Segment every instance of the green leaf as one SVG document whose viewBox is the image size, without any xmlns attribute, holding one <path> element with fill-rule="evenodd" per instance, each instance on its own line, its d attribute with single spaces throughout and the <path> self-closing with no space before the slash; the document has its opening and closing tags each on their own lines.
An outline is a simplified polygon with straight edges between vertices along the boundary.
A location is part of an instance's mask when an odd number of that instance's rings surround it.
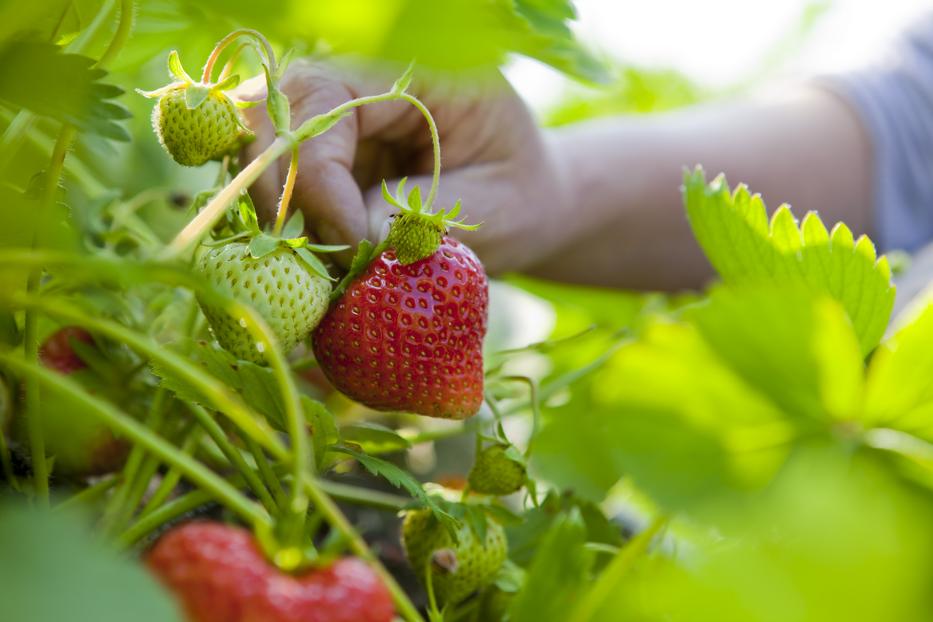
<svg viewBox="0 0 933 622">
<path fill-rule="evenodd" d="M 856 416 L 861 400 L 864 369 L 857 339 L 843 310 L 831 299 L 817 300 L 804 288 L 742 288 L 738 290 L 719 287 L 713 291 L 708 302 L 688 310 L 687 315 L 698 327 L 705 341 L 715 350 L 717 357 L 748 385 L 767 397 L 787 415 L 811 420 L 799 422 L 804 426 L 826 420 L 828 415 L 835 419 L 850 419 Z"/>
<path fill-rule="evenodd" d="M 10 44 L 0 50 L 0 101 L 14 108 L 23 108 L 109 139 L 122 141 L 129 140 L 128 132 L 118 122 L 130 118 L 130 112 L 113 100 L 123 93 L 121 88 L 101 82 L 107 72 L 94 67 L 94 60 L 85 56 L 64 53 L 56 46 L 46 43 L 22 40 Z"/>
<path fill-rule="evenodd" d="M 816 213 L 808 213 L 798 229 L 787 206 L 780 207 L 769 222 L 763 201 L 741 184 L 731 194 L 723 175 L 708 184 L 700 168 L 684 176 L 684 195 L 688 218 L 698 241 L 711 262 L 727 284 L 769 284 L 802 285 L 817 293 L 826 293 L 840 302 L 853 324 L 864 356 L 880 342 L 893 307 L 895 289 L 890 280 L 890 270 L 884 258 L 878 259 L 872 242 L 862 235 L 856 242 L 846 225 L 838 224 L 830 235 Z"/>
<path fill-rule="evenodd" d="M 331 450 L 351 456 L 371 474 L 385 479 L 394 486 L 405 490 L 423 506 L 428 508 L 437 519 L 447 525 L 452 523 L 453 517 L 446 511 L 430 496 L 424 490 L 421 484 L 411 474 L 393 464 L 381 459 L 342 445 L 331 446 Z"/>
<path fill-rule="evenodd" d="M 301 247 L 293 250 L 296 254 L 306 265 L 312 271 L 322 277 L 331 281 L 335 280 L 329 273 L 323 263 L 310 251 L 307 248 Z"/>
<path fill-rule="evenodd" d="M 218 346 L 209 343 L 184 341 L 179 344 L 181 350 L 187 352 L 191 360 L 222 382 L 238 392 L 246 404 L 266 417 L 270 424 L 278 430 L 284 431 L 284 406 L 274 374 L 269 368 L 246 361 L 238 360 Z M 211 402 L 207 399 L 184 378 L 153 362 L 151 369 L 152 373 L 161 379 L 161 385 L 183 400 L 199 404 L 208 408 L 212 407 Z"/>
<path fill-rule="evenodd" d="M 131 619 L 140 622 L 169 622 L 182 620 L 181 614 L 171 597 L 141 565 L 113 549 L 99 538 L 99 534 L 86 527 L 82 519 L 72 514 L 52 513 L 5 501 L 0 508 L 0 600 L 3 604 L 3 618 L 10 621 L 49 622 L 120 622 Z M 49 586 L 54 586 L 54 597 L 50 597 Z"/>
<path fill-rule="evenodd" d="M 410 447 L 410 443 L 393 430 L 379 424 L 368 422 L 362 422 L 342 427 L 340 431 L 340 436 L 344 441 L 353 443 L 361 447 L 364 452 L 381 453 L 386 453 L 405 450 Z"/>
<path fill-rule="evenodd" d="M 578 511 L 574 509 L 556 520 L 539 544 L 534 559 L 528 569 L 523 588 L 515 597 L 509 609 L 509 621 L 514 622 L 538 622 L 542 620 L 566 620 L 577 600 L 582 596 L 590 582 L 589 575 L 594 556 L 584 546 L 586 542 L 586 529 Z"/>
<path fill-rule="evenodd" d="M 895 333 L 880 346 L 873 356 L 869 366 L 863 416 L 867 425 L 889 427 L 913 434 L 929 441 L 933 441 L 933 384 L 930 380 L 933 376 L 933 350 L 930 346 L 933 341 L 933 306 L 928 298 L 919 301 L 899 318 L 899 325 Z"/>
<path fill-rule="evenodd" d="M 258 259 L 267 256 L 279 248 L 279 239 L 267 234 L 261 233 L 251 238 L 249 245 L 249 250 L 252 257 Z"/>
<path fill-rule="evenodd" d="M 185 90 L 185 99 L 187 109 L 191 110 L 196 108 L 204 102 L 210 94 L 211 91 L 209 87 L 196 84 L 191 84 Z"/>
</svg>

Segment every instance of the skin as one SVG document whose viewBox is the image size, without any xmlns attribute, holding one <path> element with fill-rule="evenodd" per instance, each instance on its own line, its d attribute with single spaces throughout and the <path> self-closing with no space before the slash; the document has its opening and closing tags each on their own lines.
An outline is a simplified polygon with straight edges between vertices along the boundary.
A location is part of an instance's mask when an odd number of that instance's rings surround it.
<svg viewBox="0 0 933 622">
<path fill-rule="evenodd" d="M 872 234 L 871 145 L 853 110 L 834 94 L 813 86 L 801 86 L 779 97 L 716 103 L 663 115 L 603 119 L 556 130 L 539 129 L 526 105 L 499 74 L 450 85 L 436 82 L 414 83 L 409 90 L 424 101 L 435 117 L 441 139 L 443 168 L 437 207 L 448 207 L 461 197 L 469 222 L 484 222 L 477 232 L 453 232 L 474 249 L 492 275 L 514 270 L 574 283 L 643 289 L 673 290 L 702 286 L 713 274 L 689 232 L 679 192 L 683 168 L 701 163 L 711 176 L 724 171 L 732 184 L 742 181 L 761 194 L 772 210 L 782 202 L 791 203 L 798 216 L 816 209 L 827 222 L 845 221 L 855 233 Z M 361 238 L 380 239 L 391 211 L 379 195 L 379 182 L 385 177 L 391 190 L 402 175 L 426 192 L 430 184 L 431 148 L 427 127 L 417 111 L 401 101 L 363 107 L 326 134 L 303 144 L 294 204 L 304 211 L 312 233 L 326 243 L 356 244 Z M 392 79 L 348 63 L 303 63 L 292 65 L 281 85 L 290 99 L 295 124 L 354 97 L 387 91 Z M 260 205 L 273 209 L 288 166 L 284 160 L 259 181 L 253 191 Z M 258 135 L 246 156 L 254 155 L 272 140 L 272 130 L 261 107 L 247 110 L 247 119 Z M 245 87 L 246 98 L 262 98 L 261 83 L 252 82 Z M 346 264 L 349 252 L 337 258 Z"/>
</svg>

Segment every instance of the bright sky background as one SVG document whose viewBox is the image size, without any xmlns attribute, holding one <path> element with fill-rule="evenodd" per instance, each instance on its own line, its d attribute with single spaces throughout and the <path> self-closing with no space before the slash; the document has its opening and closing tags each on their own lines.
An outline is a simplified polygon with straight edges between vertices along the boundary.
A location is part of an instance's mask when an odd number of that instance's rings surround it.
<svg viewBox="0 0 933 622">
<path fill-rule="evenodd" d="M 575 26 L 580 38 L 597 51 L 641 66 L 675 68 L 701 83 L 712 86 L 728 85 L 748 77 L 797 23 L 802 12 L 811 2 L 797 0 L 576 0 L 579 18 Z M 786 78 L 826 71 L 840 71 L 869 62 L 880 53 L 887 41 L 925 10 L 933 10 L 933 1 L 924 0 L 828 0 L 829 8 L 811 35 L 780 69 L 779 77 Z M 550 69 L 527 59 L 517 59 L 507 70 L 508 77 L 534 108 L 541 109 L 556 99 L 566 84 L 565 79 Z"/>
</svg>

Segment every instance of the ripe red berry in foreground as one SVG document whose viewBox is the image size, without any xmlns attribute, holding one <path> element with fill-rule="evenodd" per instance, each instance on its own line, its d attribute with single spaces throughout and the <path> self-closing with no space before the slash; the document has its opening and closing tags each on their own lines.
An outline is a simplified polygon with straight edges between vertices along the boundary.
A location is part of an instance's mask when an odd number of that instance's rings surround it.
<svg viewBox="0 0 933 622">
<path fill-rule="evenodd" d="M 212 522 L 193 522 L 174 529 L 159 540 L 146 559 L 147 565 L 180 600 L 189 622 L 392 622 L 394 607 L 388 590 L 370 567 L 357 558 L 342 558 L 323 568 L 310 570 L 299 576 L 285 574 L 266 560 L 251 534 L 245 529 Z"/>
<path fill-rule="evenodd" d="M 72 342 L 80 342 L 90 345 L 94 344 L 92 335 L 82 328 L 74 326 L 67 326 L 58 330 L 47 338 L 42 344 L 39 350 L 39 358 L 43 366 L 63 374 L 69 374 L 87 367 L 86 363 L 81 359 L 73 349 Z"/>
<path fill-rule="evenodd" d="M 374 409 L 406 411 L 434 417 L 462 419 L 476 414 L 483 400 L 483 372 L 482 343 L 487 329 L 488 281 L 481 263 L 468 247 L 450 237 L 444 237 L 438 250 L 430 256 L 406 265 L 400 264 L 393 249 L 383 251 L 351 285 L 329 311 L 313 334 L 314 355 L 328 378 L 342 393 Z"/>
</svg>

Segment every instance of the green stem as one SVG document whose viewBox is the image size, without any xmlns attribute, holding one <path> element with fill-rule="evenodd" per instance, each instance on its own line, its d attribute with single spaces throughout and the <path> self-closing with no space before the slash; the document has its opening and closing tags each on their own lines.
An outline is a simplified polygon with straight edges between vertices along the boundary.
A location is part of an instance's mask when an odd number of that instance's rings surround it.
<svg viewBox="0 0 933 622">
<path fill-rule="evenodd" d="M 399 613 L 410 622 L 423 622 L 422 618 L 404 591 L 398 584 L 393 576 L 387 571 L 362 538 L 331 498 L 322 489 L 315 478 L 308 473 L 303 481 L 304 487 L 318 512 L 324 516 L 328 523 L 344 535 L 352 552 L 369 563 L 370 567 L 377 573 L 392 595 L 394 601 Z"/>
<path fill-rule="evenodd" d="M 5 479 L 12 489 L 16 491 L 20 491 L 20 484 L 13 470 L 10 449 L 4 431 L 0 427 L 0 463 L 3 473 Z"/>
<path fill-rule="evenodd" d="M 50 371 L 36 364 L 22 360 L 8 353 L 0 352 L 0 362 L 23 375 L 35 378 L 43 385 L 79 404 L 100 421 L 132 442 L 139 444 L 169 464 L 175 466 L 191 481 L 201 487 L 247 522 L 254 524 L 270 524 L 269 516 L 259 505 L 249 500 L 226 481 L 129 416 L 121 412 L 109 403 L 87 393 L 73 380 Z"/>
<path fill-rule="evenodd" d="M 327 480 L 318 480 L 317 484 L 323 492 L 335 499 L 345 502 L 374 508 L 391 512 L 399 512 L 411 503 L 412 499 L 397 495 L 335 482 Z"/>
<path fill-rule="evenodd" d="M 25 395 L 27 430 L 31 455 L 34 487 L 41 504 L 48 506 L 49 500 L 49 468 L 45 451 L 45 444 L 40 411 L 41 406 L 38 382 L 30 376 L 24 384 Z M 59 134 L 43 179 L 38 216 L 32 242 L 33 249 L 40 246 L 46 217 L 53 204 L 68 148 L 76 133 L 74 126 L 64 125 Z M 38 363 L 38 349 L 37 318 L 34 313 L 27 310 L 24 317 L 24 357 L 27 362 Z M 42 269 L 36 268 L 28 275 L 26 287 L 27 294 L 33 294 L 38 288 Z"/>
<path fill-rule="evenodd" d="M 199 242 L 223 215 L 227 208 L 275 161 L 291 149 L 291 141 L 284 137 L 278 137 L 270 146 L 238 173 L 228 185 L 210 200 L 207 204 L 176 236 L 164 251 L 163 258 L 168 259 L 177 258 Z"/>
<path fill-rule="evenodd" d="M 161 481 L 149 500 L 139 513 L 140 519 L 160 507 L 171 494 L 181 479 L 181 472 L 173 465 L 163 477 Z M 182 444 L 181 451 L 187 455 L 192 455 L 200 440 L 203 432 L 200 428 L 193 428 L 188 434 Z"/>
<path fill-rule="evenodd" d="M 593 619 L 595 615 L 611 593 L 618 589 L 623 578 L 634 565 L 644 554 L 655 537 L 666 525 L 669 520 L 667 516 L 662 516 L 655 519 L 647 529 L 637 535 L 622 549 L 618 553 L 601 574 L 595 583 L 579 602 L 570 618 L 570 622 L 587 622 Z"/>
<path fill-rule="evenodd" d="M 529 401 L 532 411 L 532 428 L 524 454 L 525 458 L 530 457 L 532 447 L 539 429 L 541 416 L 540 411 L 540 404 L 538 394 L 538 385 L 532 378 L 525 376 L 504 376 L 502 380 L 514 381 L 526 384 L 529 388 Z"/>
<path fill-rule="evenodd" d="M 293 192 L 298 169 L 299 155 L 299 149 L 297 143 L 292 149 L 289 167 L 278 207 L 273 230 L 273 236 L 279 236 L 281 233 L 285 224 L 289 206 Z"/>
<path fill-rule="evenodd" d="M 190 361 L 144 335 L 128 329 L 116 322 L 84 313 L 63 300 L 59 299 L 13 295 L 8 299 L 14 306 L 41 311 L 49 316 L 85 327 L 93 332 L 98 332 L 143 354 L 162 365 L 168 370 L 184 378 L 207 399 L 216 410 L 224 414 L 243 432 L 251 436 L 278 459 L 284 459 L 289 452 L 279 440 L 273 430 L 260 415 L 245 405 L 229 387 Z"/>
<path fill-rule="evenodd" d="M 287 502 L 287 498 L 281 484 L 280 480 L 275 474 L 262 448 L 253 440 L 246 436 L 244 440 L 247 448 L 255 461 L 260 474 L 268 489 L 271 493 L 278 507 L 285 509 Z"/>
<path fill-rule="evenodd" d="M 424 204 L 424 210 L 430 213 L 430 209 L 436 197 L 438 189 L 441 169 L 441 156 L 439 136 L 436 124 L 430 112 L 424 104 L 417 98 L 405 92 L 401 92 L 400 98 L 409 103 L 419 110 L 427 122 L 431 136 L 433 153 L 433 172 L 431 188 Z"/>
<path fill-rule="evenodd" d="M 133 0 L 121 0 L 120 7 L 120 17 L 117 28 L 107 48 L 103 53 L 95 65 L 100 68 L 105 68 L 115 59 L 117 55 L 122 49 L 128 39 L 133 26 L 134 10 L 134 4 Z"/>
<path fill-rule="evenodd" d="M 213 496 L 206 491 L 196 490 L 179 497 L 144 515 L 118 537 L 116 543 L 119 548 L 128 548 L 167 522 L 185 514 L 211 501 Z"/>
<path fill-rule="evenodd" d="M 205 409 L 195 403 L 185 403 L 195 420 L 217 446 L 234 469 L 241 475 L 248 486 L 272 515 L 276 513 L 276 504 L 269 492 L 255 472 L 246 462 L 237 448 L 231 443 L 223 429 Z"/>
<path fill-rule="evenodd" d="M 68 511 L 75 507 L 95 502 L 114 486 L 120 479 L 115 475 L 109 475 L 92 485 L 76 493 L 54 507 L 52 511 Z"/>
<path fill-rule="evenodd" d="M 122 518 L 132 512 L 127 507 L 131 489 L 132 488 L 146 456 L 146 450 L 139 444 L 133 446 L 124 466 L 120 479 L 120 484 L 110 500 L 103 514 L 102 523 L 105 530 L 109 531 L 120 526 Z M 165 413 L 164 405 L 166 398 L 165 389 L 159 388 L 156 392 L 144 423 L 147 429 L 157 432 L 161 426 Z"/>
</svg>

